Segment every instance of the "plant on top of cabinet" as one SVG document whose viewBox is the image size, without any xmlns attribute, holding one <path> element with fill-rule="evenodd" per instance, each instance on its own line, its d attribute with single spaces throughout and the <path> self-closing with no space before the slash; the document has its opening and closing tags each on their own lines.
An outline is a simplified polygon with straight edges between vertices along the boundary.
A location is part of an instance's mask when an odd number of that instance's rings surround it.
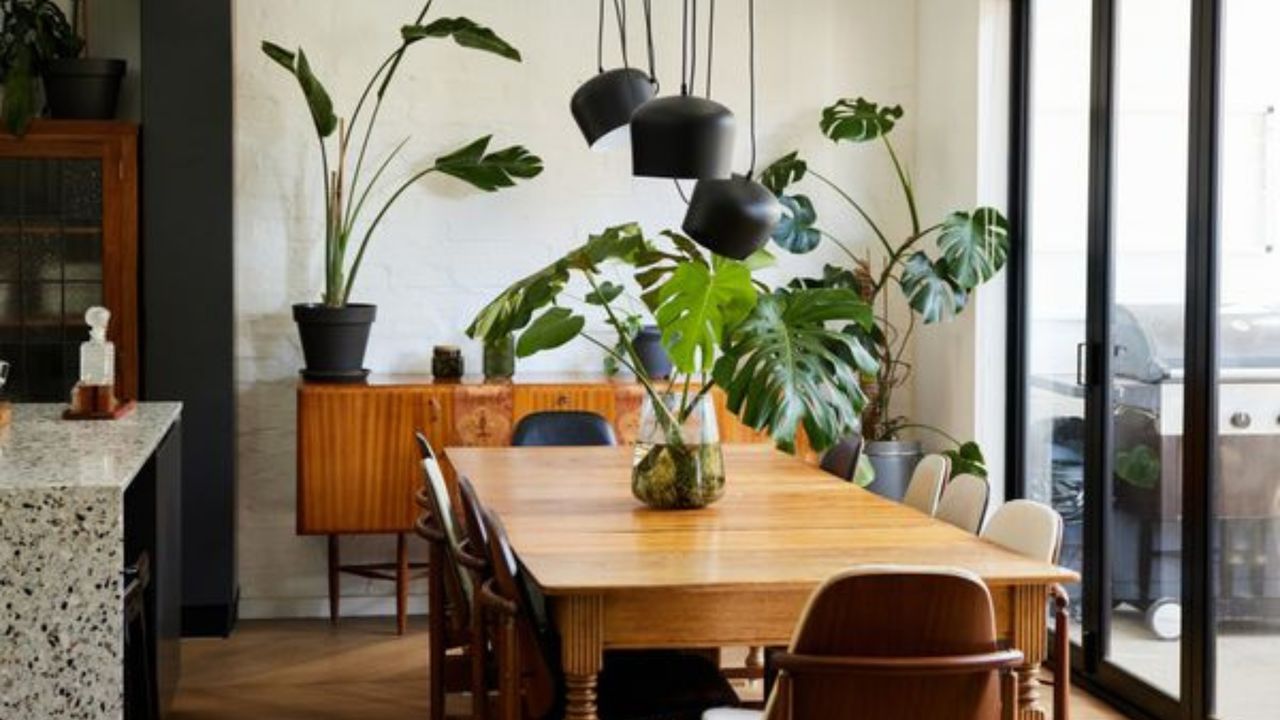
<svg viewBox="0 0 1280 720">
<path fill-rule="evenodd" d="M 814 449 L 823 450 L 856 429 L 865 402 L 859 375 L 876 373 L 876 362 L 863 342 L 873 326 L 872 307 L 849 288 L 768 287 L 752 275 L 774 259 L 761 251 L 741 262 L 704 252 L 688 237 L 665 231 L 662 246 L 649 241 L 634 223 L 609 228 L 555 262 L 511 285 L 480 312 L 466 332 L 470 337 L 488 340 L 518 333 L 517 354 L 522 357 L 554 348 L 580 337 L 605 351 L 635 376 L 648 395 L 636 448 L 632 485 L 637 499 L 657 508 L 700 507 L 715 501 L 723 492 L 724 477 L 714 416 L 707 395 L 716 385 L 725 389 L 728 409 L 753 429 L 768 431 L 780 448 L 792 449 L 801 426 Z M 646 372 L 634 339 L 615 305 L 625 288 L 603 277 L 607 265 L 628 266 L 660 330 L 662 343 L 675 368 L 664 381 Z M 586 329 L 586 308 L 597 308 L 620 341 L 620 350 Z M 581 279 L 582 302 L 562 304 L 568 285 Z M 856 331 L 827 327 L 833 323 L 858 327 Z"/>
<path fill-rule="evenodd" d="M 307 105 L 317 135 L 322 164 L 325 217 L 325 280 L 322 302 L 295 304 L 293 314 L 299 326 L 307 368 L 304 373 L 308 378 L 340 381 L 363 378 L 363 358 L 376 307 L 350 302 L 353 287 L 370 241 L 391 207 L 417 181 L 433 172 L 448 175 L 488 192 L 510 187 L 520 180 L 533 178 L 542 171 L 542 160 L 520 145 L 491 150 L 488 134 L 442 156 L 398 182 L 387 199 L 376 208 L 365 206 L 391 163 L 405 147 L 407 137 L 372 166 L 366 168 L 367 152 L 388 90 L 409 48 L 424 40 L 451 39 L 457 44 L 519 62 L 521 53 L 489 29 L 461 16 L 425 21 L 432 2 L 427 1 L 412 24 L 401 27 L 398 47 L 377 66 L 346 120 L 336 116 L 330 96 L 318 78 L 302 48 L 293 51 L 264 40 L 262 52 L 295 77 Z M 366 221 L 365 209 L 374 214 Z"/>
<path fill-rule="evenodd" d="M 825 237 L 848 257 L 851 267 L 826 266 L 822 277 L 796 281 L 798 287 L 850 289 L 878 309 L 874 324 L 867 330 L 854 325 L 850 328 L 875 355 L 879 369 L 862 383 L 869 400 L 862 416 L 862 434 L 868 442 L 866 450 L 875 465 L 876 451 L 900 454 L 899 433 L 912 428 L 935 432 L 956 446 L 945 453 L 952 458 L 952 473 L 986 474 L 983 456 L 976 443 L 960 441 L 938 428 L 917 423 L 904 416 L 891 416 L 892 391 L 908 382 L 912 366 L 902 358 L 918 319 L 927 324 L 947 321 L 963 310 L 973 292 L 1004 268 L 1009 246 L 1007 219 L 996 209 L 987 207 L 952 212 L 929 226 L 920 221 L 913 180 L 901 162 L 889 136 L 905 113 L 900 106 L 884 107 L 863 98 L 840 100 L 824 109 L 819 124 L 822 133 L 835 143 L 881 143 L 893 165 L 910 220 L 910 233 L 904 238 L 892 238 L 886 225 L 874 219 L 863 205 L 832 180 L 811 168 L 794 150 L 767 166 L 761 179 L 784 206 L 784 217 L 772 236 L 775 243 L 791 253 L 810 253 Z M 791 191 L 792 186 L 811 177 L 842 202 L 868 228 L 885 255 L 878 268 L 870 256 L 858 257 L 839 236 L 816 226 L 817 214 L 809 196 Z M 890 300 L 896 285 L 910 308 L 907 328 L 902 331 L 890 321 Z M 895 488 L 880 488 L 900 496 L 898 485 L 905 487 L 905 478 L 882 478 Z M 936 252 L 932 257 L 920 244 L 935 235 Z"/>
<path fill-rule="evenodd" d="M 60 8 L 51 0 L 0 0 L 0 79 L 3 83 L 3 102 L 0 110 L 7 130 L 16 135 L 24 135 L 32 118 L 38 115 L 36 78 L 42 75 L 55 61 L 78 56 L 84 45 Z"/>
</svg>

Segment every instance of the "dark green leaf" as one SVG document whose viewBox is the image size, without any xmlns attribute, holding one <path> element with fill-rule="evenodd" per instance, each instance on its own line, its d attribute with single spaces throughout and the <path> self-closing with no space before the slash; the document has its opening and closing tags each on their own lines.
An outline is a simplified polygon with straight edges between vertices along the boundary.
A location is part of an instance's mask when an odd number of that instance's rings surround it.
<svg viewBox="0 0 1280 720">
<path fill-rule="evenodd" d="M 1139 488 L 1149 489 L 1158 486 L 1161 469 L 1161 464 L 1158 455 L 1148 446 L 1140 444 L 1126 450 L 1120 450 L 1116 454 L 1114 474 L 1123 481 Z"/>
<path fill-rule="evenodd" d="M 881 107 L 860 97 L 855 100 L 842 99 L 824 109 L 819 127 L 826 136 L 835 141 L 864 142 L 876 139 L 891 132 L 898 120 L 903 116 L 904 112 L 901 106 Z"/>
<path fill-rule="evenodd" d="M 596 272 L 601 264 L 607 261 L 616 260 L 630 264 L 651 249 L 638 224 L 629 223 L 608 228 L 600 234 L 591 236 L 587 242 L 567 254 L 564 259 L 570 268 L 583 271 Z"/>
<path fill-rule="evenodd" d="M 807 163 L 798 157 L 797 151 L 792 151 L 770 164 L 761 174 L 761 183 L 768 189 L 776 195 L 781 195 L 788 186 L 803 179 L 807 171 Z"/>
<path fill-rule="evenodd" d="M 820 451 L 857 429 L 865 398 L 860 387 L 859 372 L 875 372 L 874 364 L 864 369 L 851 366 L 838 351 L 859 342 L 852 336 L 826 328 L 830 321 L 843 321 L 862 326 L 872 323 L 872 308 L 851 291 L 843 289 L 786 289 L 761 298 L 747 319 L 734 328 L 713 371 L 714 380 L 726 390 L 728 409 L 752 428 L 768 431 L 780 448 L 793 449 L 797 430 L 803 425 L 814 448 Z M 864 351 L 856 354 L 867 359 L 871 356 Z"/>
<path fill-rule="evenodd" d="M 716 256 L 711 267 L 690 261 L 681 262 L 658 290 L 655 318 L 662 331 L 663 344 L 677 369 L 684 373 L 710 370 L 714 361 L 715 350 L 725 337 L 726 332 L 749 314 L 757 299 L 750 272 L 744 264 Z"/>
<path fill-rule="evenodd" d="M 950 459 L 952 477 L 962 474 L 968 474 L 985 478 L 988 474 L 983 453 L 976 442 L 968 441 L 955 448 L 942 453 Z"/>
<path fill-rule="evenodd" d="M 585 325 L 585 318 L 569 309 L 561 307 L 553 307 L 535 319 L 519 337 L 516 347 L 517 356 L 522 358 L 563 345 L 575 338 L 582 330 Z"/>
<path fill-rule="evenodd" d="M 261 44 L 262 51 L 270 58 L 292 74 L 295 74 L 295 53 L 269 41 L 263 41 Z"/>
<path fill-rule="evenodd" d="M 937 242 L 952 273 L 953 283 L 969 291 L 989 280 L 1003 268 L 1007 258 L 1009 242 L 1007 221 L 996 209 L 982 206 L 972 213 L 956 212 L 947 217 Z"/>
<path fill-rule="evenodd" d="M 934 323 L 950 319 L 963 310 L 967 300 L 967 292 L 954 283 L 952 273 L 944 258 L 933 263 L 923 252 L 916 252 L 904 262 L 900 285 L 911 307 L 921 315 L 925 323 Z"/>
<path fill-rule="evenodd" d="M 772 234 L 773 241 L 781 247 L 794 254 L 805 254 L 816 248 L 821 239 L 821 233 L 812 225 L 816 220 L 816 213 L 810 199 L 806 195 L 784 196 L 778 197 L 783 209 L 782 217 Z"/>
<path fill-rule="evenodd" d="M 14 61 L 5 76 L 3 88 L 4 92 L 0 113 L 3 117 L 5 127 L 16 136 L 23 136 L 36 112 L 34 93 L 34 81 L 31 64 L 31 52 L 28 46 L 22 45 L 16 49 Z"/>
<path fill-rule="evenodd" d="M 297 53 L 296 69 L 295 73 L 309 107 L 317 133 L 322 137 L 327 137 L 333 133 L 337 127 L 337 118 L 333 111 L 332 102 L 327 92 L 313 73 L 305 54 L 300 48 Z"/>
<path fill-rule="evenodd" d="M 543 168 L 541 159 L 521 146 L 513 146 L 491 153 L 485 153 L 492 136 L 484 136 L 453 152 L 435 159 L 435 167 L 438 171 L 462 180 L 479 189 L 490 192 L 515 185 L 517 179 L 530 179 L 541 173 Z"/>
<path fill-rule="evenodd" d="M 461 46 L 477 49 L 496 54 L 518 62 L 522 59 L 519 51 L 486 27 L 480 26 L 464 16 L 455 18 L 442 18 L 425 25 L 405 26 L 402 30 L 402 37 L 407 45 L 429 37 L 451 37 Z"/>
<path fill-rule="evenodd" d="M 623 293 L 624 289 L 621 285 L 607 281 L 599 283 L 599 289 L 588 293 L 584 298 L 586 303 L 594 305 L 604 305 L 613 301 Z"/>
</svg>

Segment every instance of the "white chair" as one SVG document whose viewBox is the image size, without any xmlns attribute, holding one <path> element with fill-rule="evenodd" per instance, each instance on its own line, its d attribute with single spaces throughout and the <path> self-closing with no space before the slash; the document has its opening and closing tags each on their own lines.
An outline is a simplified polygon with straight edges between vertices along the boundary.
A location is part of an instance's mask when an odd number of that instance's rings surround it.
<svg viewBox="0 0 1280 720">
<path fill-rule="evenodd" d="M 1060 555 L 1064 524 L 1062 517 L 1049 506 L 1029 500 L 1012 500 L 997 508 L 980 537 L 1029 558 L 1043 562 L 1058 563 Z M 1067 717 L 1070 686 L 1070 674 L 1066 669 L 1069 665 L 1070 641 L 1069 616 L 1067 611 L 1068 595 L 1061 586 L 1055 585 L 1050 589 L 1055 609 L 1055 643 L 1051 653 L 1054 664 L 1054 717 L 1060 720 Z"/>
<path fill-rule="evenodd" d="M 901 502 L 933 517 L 936 512 L 941 495 L 950 473 L 950 460 L 944 455 L 930 454 L 921 459 L 914 469 L 911 480 Z"/>
<path fill-rule="evenodd" d="M 984 478 L 969 474 L 961 474 L 952 479 L 946 486 L 940 499 L 935 517 L 959 528 L 975 534 L 979 532 L 986 514 L 990 492 L 988 481 Z"/>
</svg>

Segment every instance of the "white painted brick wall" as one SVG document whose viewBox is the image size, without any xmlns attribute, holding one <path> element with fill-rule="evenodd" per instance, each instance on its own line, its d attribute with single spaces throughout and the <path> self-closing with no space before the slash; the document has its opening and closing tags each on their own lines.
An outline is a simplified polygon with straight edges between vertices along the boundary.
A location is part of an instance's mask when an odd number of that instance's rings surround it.
<svg viewBox="0 0 1280 720">
<path fill-rule="evenodd" d="M 399 173 L 482 134 L 494 133 L 496 146 L 524 143 L 544 159 L 547 170 L 533 182 L 495 195 L 474 192 L 444 178 L 430 178 L 411 189 L 383 224 L 356 287 L 355 299 L 380 306 L 366 364 L 377 372 L 427 372 L 433 343 L 462 344 L 469 368 L 479 369 L 480 348 L 461 333 L 472 316 L 497 290 L 609 224 L 638 219 L 651 232 L 679 225 L 683 207 L 669 182 L 631 178 L 628 153 L 600 154 L 587 151 L 568 112 L 569 95 L 594 72 L 595 3 L 588 0 L 436 0 L 434 14 L 466 15 L 493 28 L 523 51 L 525 62 L 517 64 L 441 42 L 423 42 L 409 54 L 385 107 L 373 156 L 412 134 Z M 417 14 L 418 0 L 237 0 L 235 7 L 236 255 L 239 559 L 244 617 L 319 614 L 326 589 L 323 539 L 294 536 L 294 386 L 301 359 L 289 306 L 319 296 L 322 221 L 318 161 L 309 119 L 294 82 L 258 51 L 262 38 L 304 48 L 341 112 L 348 111 L 372 68 L 394 47 L 399 27 Z M 796 146 L 852 189 L 880 217 L 904 218 L 883 153 L 831 146 L 817 131 L 819 108 L 839 97 L 859 95 L 912 107 L 915 99 L 916 28 L 914 0 L 759 0 L 761 165 Z M 739 115 L 738 168 L 747 167 L 745 1 L 720 2 L 713 92 Z M 678 88 L 678 2 L 657 0 L 655 9 L 660 75 L 667 93 Z M 600 352 L 580 343 L 521 363 L 520 371 L 599 369 Z M 348 577 L 343 590 L 353 611 L 386 612 L 391 588 Z M 344 560 L 387 559 L 394 545 L 386 538 L 355 538 L 344 545 Z M 863 244 L 868 234 L 824 196 L 828 229 Z M 784 258 L 783 272 L 812 271 L 837 255 L 818 252 L 802 258 Z M 910 161 L 913 133 L 909 114 L 897 142 Z M 632 39 L 633 64 L 643 50 L 638 31 Z M 632 2 L 634 29 L 640 3 Z"/>
</svg>

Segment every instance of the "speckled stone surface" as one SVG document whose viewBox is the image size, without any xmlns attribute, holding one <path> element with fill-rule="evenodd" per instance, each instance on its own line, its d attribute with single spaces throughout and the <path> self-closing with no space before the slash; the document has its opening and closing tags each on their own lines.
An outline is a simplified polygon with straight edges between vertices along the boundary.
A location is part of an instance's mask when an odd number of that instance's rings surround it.
<svg viewBox="0 0 1280 720">
<path fill-rule="evenodd" d="M 60 405 L 15 405 L 13 425 L 0 430 L 0 718 L 120 718 L 123 713 L 123 635 L 121 571 L 123 564 L 123 493 L 179 415 L 181 405 L 174 403 L 141 404 L 131 417 L 111 422 L 62 422 Z"/>
</svg>

